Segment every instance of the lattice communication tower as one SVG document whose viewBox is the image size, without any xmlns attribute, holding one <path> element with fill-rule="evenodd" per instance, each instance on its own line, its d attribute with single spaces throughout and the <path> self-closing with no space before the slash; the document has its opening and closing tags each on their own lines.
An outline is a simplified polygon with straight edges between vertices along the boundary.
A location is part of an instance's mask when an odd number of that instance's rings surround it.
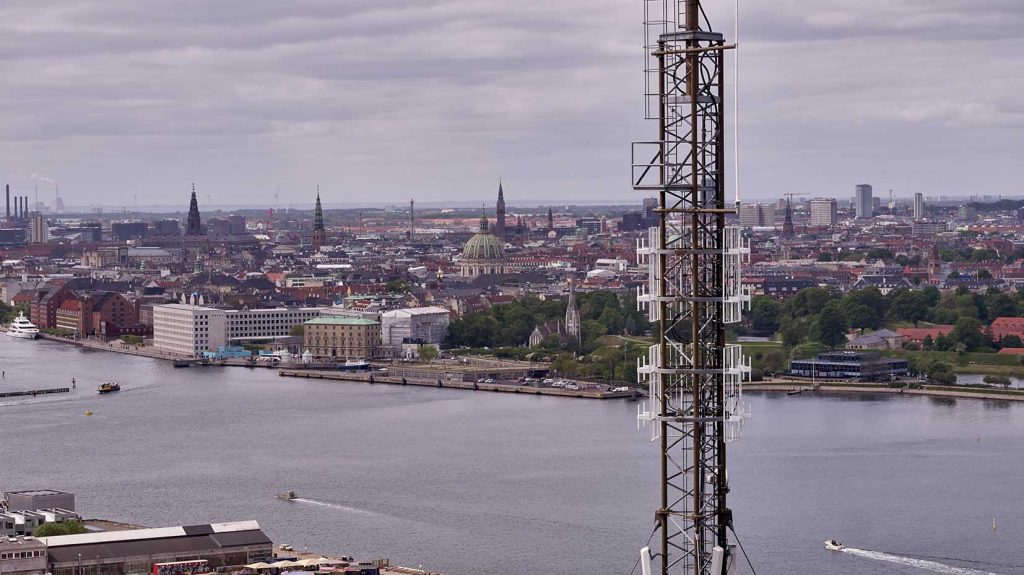
<svg viewBox="0 0 1024 575">
<path fill-rule="evenodd" d="M 727 531 L 733 521 L 727 502 L 726 444 L 736 437 L 744 414 L 741 385 L 751 372 L 739 346 L 725 343 L 725 325 L 740 321 L 742 309 L 751 300 L 741 285 L 740 267 L 750 254 L 738 228 L 726 226 L 726 216 L 736 211 L 725 203 L 724 52 L 734 46 L 726 45 L 722 35 L 712 30 L 699 0 L 645 0 L 645 83 L 646 117 L 658 122 L 658 139 L 633 143 L 632 178 L 634 189 L 657 195 L 659 223 L 638 246 L 638 260 L 649 269 L 648 283 L 637 296 L 660 336 L 637 370 L 651 392 L 638 418 L 653 429 L 652 440 L 659 444 L 661 477 L 660 505 L 655 514 L 658 546 L 641 552 L 645 572 L 657 569 L 662 574 L 724 575 L 736 567 Z"/>
</svg>

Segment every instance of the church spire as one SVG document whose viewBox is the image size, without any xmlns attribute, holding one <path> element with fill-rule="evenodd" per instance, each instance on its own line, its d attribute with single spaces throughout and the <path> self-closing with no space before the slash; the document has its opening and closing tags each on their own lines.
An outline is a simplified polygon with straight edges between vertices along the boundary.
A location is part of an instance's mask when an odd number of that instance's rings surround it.
<svg viewBox="0 0 1024 575">
<path fill-rule="evenodd" d="M 575 298 L 574 281 L 571 277 L 569 280 L 569 294 L 567 304 L 565 322 L 566 333 L 570 336 L 574 338 L 578 344 L 581 340 L 581 320 L 579 310 Z"/>
<path fill-rule="evenodd" d="M 186 222 L 186 235 L 201 235 L 201 220 L 198 208 L 197 198 L 195 189 L 195 185 L 193 182 L 189 210 Z"/>
<path fill-rule="evenodd" d="M 499 184 L 498 197 L 496 207 L 496 223 L 494 233 L 501 241 L 505 241 L 506 237 L 506 210 L 502 184 L 501 180 L 499 178 Z"/>
<path fill-rule="evenodd" d="M 320 196 L 319 186 L 317 184 L 317 192 L 314 216 L 314 227 L 312 237 L 312 248 L 317 253 L 325 243 L 326 239 L 326 235 Z"/>
</svg>

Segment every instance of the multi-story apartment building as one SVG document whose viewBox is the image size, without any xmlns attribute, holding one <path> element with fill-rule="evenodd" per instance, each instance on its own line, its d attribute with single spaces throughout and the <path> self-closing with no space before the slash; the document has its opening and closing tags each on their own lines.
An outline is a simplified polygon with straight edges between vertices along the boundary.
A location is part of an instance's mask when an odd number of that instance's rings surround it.
<svg viewBox="0 0 1024 575">
<path fill-rule="evenodd" d="M 837 207 L 835 199 L 823 198 L 816 198 L 809 201 L 810 217 L 809 222 L 812 227 L 829 227 L 835 225 L 837 217 Z"/>
<path fill-rule="evenodd" d="M 204 351 L 211 351 L 227 344 L 226 314 L 224 310 L 184 304 L 169 304 L 153 306 L 153 339 L 155 348 L 173 355 L 187 357 L 200 357 Z"/>
<path fill-rule="evenodd" d="M 924 216 L 924 198 L 922 193 L 918 192 L 914 194 L 913 213 L 913 218 L 916 220 L 922 219 Z"/>
</svg>

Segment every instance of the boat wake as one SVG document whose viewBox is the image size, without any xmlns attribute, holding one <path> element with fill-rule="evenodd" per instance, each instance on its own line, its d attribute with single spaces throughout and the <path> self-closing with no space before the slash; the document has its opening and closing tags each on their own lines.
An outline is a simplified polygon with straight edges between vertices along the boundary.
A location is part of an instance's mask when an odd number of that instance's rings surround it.
<svg viewBox="0 0 1024 575">
<path fill-rule="evenodd" d="M 315 505 L 349 512 L 364 515 L 380 517 L 384 515 L 375 512 L 337 504 L 329 502 L 310 499 L 306 498 L 296 497 L 290 501 L 312 504 Z"/>
<path fill-rule="evenodd" d="M 847 547 L 842 552 L 869 559 L 905 565 L 929 571 L 951 575 L 998 575 L 994 573 L 973 569 L 953 566 L 933 561 L 921 559 Z"/>
</svg>

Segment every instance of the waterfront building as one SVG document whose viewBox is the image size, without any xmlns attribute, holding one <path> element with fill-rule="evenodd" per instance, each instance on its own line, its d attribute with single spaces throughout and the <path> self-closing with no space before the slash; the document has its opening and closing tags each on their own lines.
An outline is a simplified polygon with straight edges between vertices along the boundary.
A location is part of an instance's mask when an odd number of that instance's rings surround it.
<svg viewBox="0 0 1024 575">
<path fill-rule="evenodd" d="M 0 538 L 0 573 L 7 575 L 46 575 L 48 570 L 47 545 L 36 538 L 24 536 L 18 537 L 10 535 Z M 0 527 L 4 520 L 0 515 Z"/>
<path fill-rule="evenodd" d="M 855 187 L 855 197 L 854 201 L 855 215 L 856 219 L 870 219 L 874 216 L 874 211 L 872 193 L 872 185 L 860 184 Z"/>
<path fill-rule="evenodd" d="M 67 285 L 60 286 L 49 285 L 35 292 L 30 302 L 30 321 L 41 329 L 50 329 L 56 327 L 56 313 L 65 300 L 76 297 L 74 293 Z"/>
<path fill-rule="evenodd" d="M 261 308 L 234 310 L 224 310 L 227 342 L 234 343 L 248 341 L 288 337 L 294 327 L 312 319 L 319 317 L 323 308 L 299 307 L 281 307 L 277 308 Z"/>
<path fill-rule="evenodd" d="M 388 311 L 381 314 L 382 344 L 389 346 L 400 346 L 404 343 L 435 344 L 442 344 L 447 334 L 450 320 L 450 310 L 442 307 L 431 306 L 427 307 L 408 308 Z"/>
<path fill-rule="evenodd" d="M 913 211 L 913 218 L 916 220 L 922 219 L 924 216 L 924 200 L 923 193 L 918 192 L 914 194 Z"/>
<path fill-rule="evenodd" d="M 809 201 L 810 219 L 809 224 L 813 227 L 830 227 L 836 224 L 837 218 L 837 204 L 835 199 L 827 198 L 816 198 Z"/>
<path fill-rule="evenodd" d="M 185 304 L 166 304 L 153 306 L 153 342 L 156 349 L 174 355 L 186 357 L 200 357 L 206 351 L 211 351 L 227 344 L 226 337 L 226 315 L 224 310 Z"/>
<path fill-rule="evenodd" d="M 381 344 L 381 322 L 360 318 L 335 316 L 333 317 L 320 317 L 304 323 L 304 348 L 317 358 L 325 358 L 351 360 L 368 359 L 374 357 Z"/>
<path fill-rule="evenodd" d="M 460 267 L 461 275 L 471 280 L 483 275 L 499 275 L 505 273 L 506 266 L 503 242 L 488 230 L 488 222 L 486 216 L 482 215 L 480 219 L 480 225 L 478 233 L 471 237 L 464 246 Z"/>
<path fill-rule="evenodd" d="M 819 354 L 816 358 L 791 361 L 790 374 L 794 376 L 821 379 L 857 379 L 873 381 L 884 380 L 906 375 L 908 371 L 908 363 L 906 359 L 898 358 L 882 358 L 877 352 L 836 351 Z"/>
<path fill-rule="evenodd" d="M 57 508 L 71 511 L 75 511 L 75 493 L 49 489 L 32 490 L 13 491 L 4 493 L 5 508 L 9 511 L 38 510 L 42 509 Z"/>
<path fill-rule="evenodd" d="M 240 566 L 271 559 L 274 543 L 263 533 L 257 521 L 238 521 L 225 523 L 101 532 L 38 538 L 45 547 L 49 573 L 56 575 L 79 575 L 83 573 L 94 573 L 100 575 L 150 575 L 157 572 L 153 569 L 157 564 L 184 561 L 201 561 L 210 571 L 227 566 Z M 179 575 L 174 570 L 165 575 Z"/>
</svg>

